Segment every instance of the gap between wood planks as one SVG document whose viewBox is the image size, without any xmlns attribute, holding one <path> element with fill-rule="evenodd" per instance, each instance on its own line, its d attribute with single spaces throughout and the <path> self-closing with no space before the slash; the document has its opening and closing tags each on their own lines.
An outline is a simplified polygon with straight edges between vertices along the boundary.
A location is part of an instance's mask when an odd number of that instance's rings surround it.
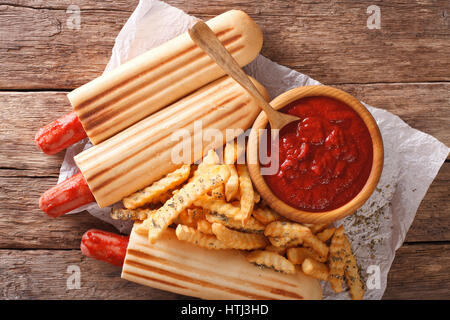
<svg viewBox="0 0 450 320">
<path fill-rule="evenodd" d="M 97 299 L 101 298 L 118 299 L 142 299 L 187 298 L 125 281 L 120 278 L 120 268 L 92 259 L 84 257 L 79 250 L 26 250 L 0 250 L 0 288 L 5 298 L 51 299 L 57 297 L 64 299 L 70 298 L 81 299 Z M 384 298 L 404 299 L 425 298 L 431 299 L 448 296 L 448 287 L 441 285 L 448 282 L 449 268 L 449 257 L 441 253 L 449 249 L 449 245 L 419 245 L 414 247 L 406 246 L 400 248 L 396 259 L 393 263 L 388 278 L 388 286 Z M 77 290 L 68 290 L 66 283 L 70 273 L 66 270 L 71 264 L 80 267 L 81 277 L 81 288 Z"/>
<path fill-rule="evenodd" d="M 15 3 L 1 2 L 0 1 L 0 6 L 7 6 L 17 8 L 22 8 L 36 10 L 43 10 L 58 11 L 62 11 L 66 12 L 68 8 L 67 9 L 67 5 L 63 7 L 57 8 L 59 7 L 36 7 L 28 5 L 23 5 Z M 113 8 L 85 8 L 83 7 L 82 11 L 89 12 L 101 12 L 105 11 L 110 12 L 122 12 L 131 13 L 134 11 L 132 10 L 124 10 Z"/>
<path fill-rule="evenodd" d="M 281 64 L 295 68 L 327 84 L 392 82 L 449 81 L 447 62 L 444 48 L 448 48 L 448 20 L 445 14 L 449 2 L 442 0 L 431 3 L 413 3 L 396 0 L 388 4 L 380 4 L 382 12 L 382 28 L 378 30 L 369 30 L 366 25 L 367 15 L 366 8 L 373 3 L 369 1 L 348 2 L 306 1 L 299 2 L 278 0 L 222 1 L 209 1 L 203 0 L 191 1 L 169 0 L 168 3 L 198 17 L 209 18 L 232 8 L 240 8 L 249 13 L 260 25 L 264 32 L 265 44 L 262 51 L 265 56 Z M 5 50 L 1 56 L 0 86 L 7 89 L 56 87 L 69 89 L 81 85 L 101 74 L 111 52 L 116 36 L 139 1 L 103 1 L 81 0 L 76 3 L 80 8 L 82 15 L 82 33 L 65 27 L 64 21 L 69 17 L 64 10 L 71 2 L 52 0 L 39 4 L 31 0 L 22 0 L 17 7 L 14 1 L 0 1 L 3 5 L 0 14 L 0 28 L 3 32 L 2 46 Z"/>
<path fill-rule="evenodd" d="M 360 86 L 369 85 L 416 85 L 439 84 L 449 84 L 450 81 L 436 80 L 438 81 L 414 82 L 416 81 L 408 82 L 376 82 L 358 83 L 346 82 L 338 83 L 340 82 L 334 83 L 322 83 L 322 85 L 333 86 L 338 86 L 355 85 L 353 86 L 362 85 Z M 77 88 L 66 88 L 62 89 L 54 88 L 48 87 L 50 88 L 32 88 L 28 89 L 18 88 L 17 89 L 13 88 L 0 88 L 0 92 L 11 93 L 19 92 L 26 93 L 55 92 L 68 93 Z"/>
</svg>

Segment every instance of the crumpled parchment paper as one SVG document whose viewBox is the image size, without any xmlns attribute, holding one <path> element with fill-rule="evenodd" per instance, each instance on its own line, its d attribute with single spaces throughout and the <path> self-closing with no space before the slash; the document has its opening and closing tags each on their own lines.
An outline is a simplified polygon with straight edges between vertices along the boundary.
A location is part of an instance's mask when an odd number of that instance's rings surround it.
<svg viewBox="0 0 450 320">
<path fill-rule="evenodd" d="M 433 137 L 410 127 L 397 116 L 382 109 L 375 108 L 365 104 L 376 120 L 381 131 L 385 149 L 384 170 L 377 189 L 367 202 L 355 214 L 337 222 L 337 225 L 343 224 L 352 244 L 364 281 L 368 280 L 372 284 L 365 294 L 365 299 L 380 299 L 385 291 L 388 273 L 397 249 L 402 245 L 419 205 L 449 152 L 446 146 Z M 105 70 L 107 72 L 134 57 L 186 31 L 197 19 L 165 3 L 154 0 L 145 0 L 140 2 L 124 26 L 116 39 L 111 58 Z M 247 73 L 255 78 L 266 87 L 272 98 L 294 87 L 321 84 L 306 75 L 277 64 L 259 54 L 257 59 L 244 68 Z M 65 158 L 60 170 L 59 182 L 68 178 L 78 171 L 73 159 L 76 154 L 92 146 L 87 138 L 70 147 L 66 152 Z M 112 220 L 109 216 L 110 208 L 100 209 L 94 202 L 75 210 L 71 213 L 87 210 L 93 215 L 112 224 L 122 233 L 130 233 L 132 223 Z M 348 292 L 335 294 L 327 283 L 322 283 L 325 299 L 350 299 Z M 376 288 L 377 284 L 374 272 L 379 271 L 380 286 Z M 371 276 L 368 279 L 368 269 Z"/>
</svg>

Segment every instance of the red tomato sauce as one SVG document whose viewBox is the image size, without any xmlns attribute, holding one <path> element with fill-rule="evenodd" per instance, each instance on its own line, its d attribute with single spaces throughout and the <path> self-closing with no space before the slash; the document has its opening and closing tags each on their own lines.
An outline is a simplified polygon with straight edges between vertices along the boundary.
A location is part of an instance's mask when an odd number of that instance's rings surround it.
<svg viewBox="0 0 450 320">
<path fill-rule="evenodd" d="M 296 101 L 284 107 L 281 111 L 300 117 L 301 121 L 292 123 L 280 130 L 279 137 L 279 166 L 277 174 L 264 176 L 266 182 L 274 194 L 290 206 L 306 211 L 315 212 L 322 212 L 338 208 L 350 201 L 360 192 L 367 180 L 371 170 L 373 158 L 373 147 L 368 129 L 363 121 L 355 111 L 347 105 L 337 100 L 326 97 L 307 97 Z M 271 152 L 269 133 L 268 142 L 268 156 Z"/>
</svg>

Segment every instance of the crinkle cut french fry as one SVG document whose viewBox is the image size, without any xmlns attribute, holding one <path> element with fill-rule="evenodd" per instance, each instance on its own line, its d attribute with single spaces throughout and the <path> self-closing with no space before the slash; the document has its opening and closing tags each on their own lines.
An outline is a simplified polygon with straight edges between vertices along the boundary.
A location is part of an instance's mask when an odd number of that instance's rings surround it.
<svg viewBox="0 0 450 320">
<path fill-rule="evenodd" d="M 223 165 L 212 165 L 207 171 L 195 176 L 186 184 L 170 199 L 159 209 L 147 219 L 143 223 L 146 228 L 148 228 L 148 234 L 149 242 L 153 243 L 160 237 L 162 233 L 182 211 L 190 207 L 194 201 L 204 194 L 223 183 L 230 177 L 229 169 Z"/>
<path fill-rule="evenodd" d="M 197 166 L 194 170 L 193 174 L 190 175 L 191 180 L 192 178 L 205 173 L 210 167 L 215 165 L 219 165 L 220 161 L 220 160 L 215 150 L 212 149 L 211 148 L 203 158 L 201 163 L 197 165 Z"/>
<path fill-rule="evenodd" d="M 225 193 L 226 199 L 228 202 L 233 200 L 237 198 L 239 191 L 239 177 L 236 168 L 234 164 L 228 164 L 227 166 L 229 167 L 230 171 L 230 177 L 226 184 L 225 185 Z"/>
<path fill-rule="evenodd" d="M 317 279 L 325 281 L 328 279 L 329 273 L 328 267 L 324 264 L 315 260 L 310 258 L 307 258 L 303 261 L 302 266 L 302 271 L 307 275 Z"/>
<path fill-rule="evenodd" d="M 257 265 L 272 268 L 278 271 L 283 272 L 288 274 L 292 274 L 296 273 L 295 266 L 288 260 L 282 256 L 274 252 L 262 250 L 251 251 L 247 256 L 248 261 Z"/>
<path fill-rule="evenodd" d="M 157 211 L 155 210 L 157 209 L 134 209 L 116 208 L 112 208 L 111 211 L 110 215 L 112 219 L 117 220 L 124 220 L 122 221 L 131 220 L 144 220 L 150 215 Z"/>
<path fill-rule="evenodd" d="M 291 241 L 292 241 L 292 239 L 288 237 L 268 237 L 269 240 L 272 245 L 276 247 L 282 248 L 286 248 L 287 244 Z"/>
<path fill-rule="evenodd" d="M 198 221 L 206 219 L 205 218 L 205 210 L 204 212 L 203 208 L 197 207 L 192 207 L 187 209 L 188 214 L 191 216 L 194 221 Z"/>
<path fill-rule="evenodd" d="M 183 225 L 179 224 L 176 229 L 176 235 L 179 240 L 186 241 L 194 244 L 200 247 L 204 248 L 217 250 L 224 249 L 228 249 L 226 245 L 225 245 L 213 235 L 205 234 L 190 227 Z"/>
<path fill-rule="evenodd" d="M 304 245 L 307 246 L 311 247 L 315 251 L 322 257 L 326 260 L 328 256 L 329 251 L 329 247 L 324 243 L 318 239 L 316 235 L 315 235 L 311 233 L 310 234 L 305 236 L 303 239 Z"/>
<path fill-rule="evenodd" d="M 297 238 L 299 239 L 294 239 L 289 241 L 286 245 L 286 249 L 287 248 L 297 247 L 303 244 L 303 239 Z"/>
<path fill-rule="evenodd" d="M 327 228 L 328 225 L 326 224 L 305 224 L 306 227 L 310 228 L 311 232 L 315 234 L 322 231 Z"/>
<path fill-rule="evenodd" d="M 224 163 L 229 167 L 230 171 L 230 177 L 225 186 L 225 192 L 226 200 L 229 202 L 236 198 L 238 194 L 239 188 L 239 179 L 235 164 L 237 158 L 237 154 L 235 140 L 233 140 L 226 143 L 224 150 Z"/>
<path fill-rule="evenodd" d="M 304 236 L 311 234 L 310 229 L 300 224 L 291 222 L 283 221 L 274 221 L 266 226 L 264 234 L 271 237 L 284 237 L 292 239 L 298 239 L 296 238 L 304 239 Z"/>
<path fill-rule="evenodd" d="M 356 260 L 352 251 L 350 243 L 348 239 L 344 233 L 345 262 L 345 276 L 347 284 L 350 290 L 351 295 L 353 300 L 362 300 L 365 292 L 364 293 L 363 284 L 360 277 Z"/>
<path fill-rule="evenodd" d="M 213 235 L 212 229 L 211 227 L 211 223 L 204 219 L 197 222 L 197 230 L 205 234 Z"/>
<path fill-rule="evenodd" d="M 224 215 L 218 214 L 214 212 L 211 212 L 205 215 L 206 219 L 211 223 L 220 223 L 224 225 L 229 228 L 241 231 L 253 233 L 263 233 L 265 228 L 261 223 L 252 217 L 250 217 L 245 226 L 242 226 L 242 223 L 238 220 L 233 219 L 232 217 L 228 217 Z"/>
<path fill-rule="evenodd" d="M 307 258 L 311 258 L 319 262 L 326 262 L 327 260 L 328 259 L 321 256 L 311 248 L 306 248 L 302 247 L 300 248 L 288 248 L 287 251 L 287 256 L 290 261 L 295 264 L 302 264 L 305 259 Z"/>
<path fill-rule="evenodd" d="M 224 163 L 227 164 L 234 164 L 238 162 L 239 160 L 239 163 L 244 163 L 241 161 L 246 159 L 242 159 L 242 157 L 245 152 L 245 139 L 243 140 L 238 138 L 233 140 L 226 143 L 224 150 Z"/>
<path fill-rule="evenodd" d="M 155 182 L 150 186 L 129 196 L 124 198 L 123 201 L 124 206 L 128 209 L 134 209 L 144 205 L 151 202 L 156 199 L 159 199 L 159 197 L 171 189 L 179 185 L 188 179 L 190 172 L 190 165 L 183 165 L 178 169 L 170 173 L 163 178 Z"/>
<path fill-rule="evenodd" d="M 344 230 L 344 229 L 341 225 L 335 232 L 331 240 L 330 251 L 328 261 L 329 269 L 330 269 L 328 282 L 329 281 L 334 291 L 338 293 L 343 291 L 343 287 L 342 286 L 344 277 L 345 263 Z"/>
<path fill-rule="evenodd" d="M 220 160 L 217 154 L 213 149 L 209 150 L 207 154 L 203 159 L 203 161 L 199 164 L 197 169 L 198 173 L 200 173 L 204 171 L 204 170 L 208 168 L 208 166 L 214 165 L 218 165 L 220 161 Z"/>
<path fill-rule="evenodd" d="M 229 165 L 234 164 L 236 163 L 237 159 L 237 155 L 236 142 L 234 138 L 233 140 L 229 141 L 225 144 L 224 151 L 224 163 Z"/>
<path fill-rule="evenodd" d="M 189 208 L 187 209 L 182 211 L 173 222 L 179 224 L 186 225 L 193 228 L 197 228 L 197 223 L 204 218 L 203 210 L 200 208 Z"/>
<path fill-rule="evenodd" d="M 336 228 L 332 227 L 334 228 L 329 228 L 324 230 L 321 232 L 316 234 L 317 238 L 321 241 L 323 242 L 327 242 L 333 235 L 336 229 Z"/>
<path fill-rule="evenodd" d="M 288 260 L 294 264 L 297 265 L 301 265 L 305 259 L 309 257 L 309 253 L 307 248 L 288 248 L 286 252 Z"/>
<path fill-rule="evenodd" d="M 211 196 L 216 199 L 223 200 L 225 200 L 225 194 L 224 185 L 221 185 L 215 188 L 211 191 Z"/>
<path fill-rule="evenodd" d="M 270 237 L 286 237 L 292 239 L 301 239 L 307 245 L 313 248 L 320 256 L 327 257 L 329 248 L 322 242 L 311 232 L 309 228 L 297 223 L 290 222 L 284 221 L 275 221 L 266 226 L 264 234 Z"/>
<path fill-rule="evenodd" d="M 264 248 L 267 244 L 267 241 L 264 235 L 260 234 L 248 233 L 241 232 L 232 230 L 219 223 L 212 223 L 212 231 L 220 241 L 230 248 L 244 250 L 251 250 Z"/>
<path fill-rule="evenodd" d="M 272 222 L 282 220 L 282 218 L 279 214 L 267 207 L 261 208 L 262 207 L 258 207 L 253 210 L 252 214 L 255 218 L 256 219 L 265 225 L 266 225 Z"/>
<path fill-rule="evenodd" d="M 286 252 L 286 248 L 284 247 L 279 247 L 272 245 L 270 245 L 266 247 L 265 246 L 264 250 L 274 252 L 280 255 L 284 255 Z"/>
<path fill-rule="evenodd" d="M 222 200 L 215 199 L 211 197 L 206 195 L 202 195 L 194 201 L 194 205 L 201 207 L 208 210 L 213 213 L 226 216 L 227 218 L 231 218 L 242 222 L 243 217 L 240 208 L 233 205 Z"/>
<path fill-rule="evenodd" d="M 287 248 L 297 247 L 303 244 L 303 240 L 301 239 L 292 239 L 288 237 L 284 237 L 283 236 L 279 237 L 268 237 L 272 245 L 282 248 L 288 249 Z"/>
<path fill-rule="evenodd" d="M 179 224 L 188 226 L 194 228 L 196 228 L 196 226 L 189 215 L 187 214 L 187 210 L 183 210 L 178 214 L 176 218 L 174 218 L 172 222 L 175 224 L 179 225 Z"/>
<path fill-rule="evenodd" d="M 245 224 L 247 220 L 250 216 L 253 210 L 254 204 L 254 200 L 255 196 L 252 184 L 246 165 L 242 164 L 237 164 L 237 170 L 239 178 L 240 202 L 240 206 L 241 212 L 243 216 L 243 224 Z"/>
<path fill-rule="evenodd" d="M 307 249 L 309 253 L 309 257 L 319 262 L 323 262 L 323 263 L 327 262 L 328 258 L 328 256 L 324 256 L 319 254 L 318 252 L 313 249 L 309 247 L 305 249 Z"/>
</svg>

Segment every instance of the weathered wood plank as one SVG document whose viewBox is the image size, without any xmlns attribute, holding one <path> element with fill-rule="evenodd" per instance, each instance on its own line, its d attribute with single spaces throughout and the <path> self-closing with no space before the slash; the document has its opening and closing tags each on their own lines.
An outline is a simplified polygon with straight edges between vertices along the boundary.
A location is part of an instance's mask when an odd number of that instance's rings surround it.
<svg viewBox="0 0 450 320">
<path fill-rule="evenodd" d="M 120 268 L 84 257 L 79 250 L 0 250 L 0 293 L 3 299 L 134 299 L 177 299 L 185 297 L 138 285 L 120 278 Z M 68 273 L 68 266 L 76 266 L 80 268 L 80 289 L 71 289 L 67 285 L 67 280 L 72 273 Z"/>
<path fill-rule="evenodd" d="M 64 154 L 49 156 L 42 154 L 33 143 L 34 134 L 38 128 L 53 119 L 67 112 L 69 108 L 64 92 L 1 92 L 0 103 L 4 111 L 0 115 L 0 140 L 0 182 L 2 207 L 0 211 L 0 248 L 78 248 L 81 233 L 92 227 L 111 228 L 87 214 L 66 217 L 55 220 L 46 217 L 38 208 L 38 199 L 41 193 L 56 183 L 59 169 Z M 446 125 L 449 121 L 447 104 L 444 99 L 450 95 L 450 84 L 426 84 L 422 85 L 410 84 L 382 85 L 344 86 L 344 88 L 369 103 L 382 107 L 399 114 L 408 122 L 434 135 L 445 143 L 450 144 L 449 134 Z M 450 168 L 450 163 L 446 163 L 432 185 L 419 210 L 414 224 L 408 234 L 407 241 L 441 241 L 450 240 L 448 205 Z M 423 106 L 434 112 L 421 112 Z M 407 100 L 411 103 L 403 102 L 405 96 Z"/>
<path fill-rule="evenodd" d="M 0 115 L 0 138 L 2 142 L 0 146 L 0 167 L 24 170 L 20 174 L 32 176 L 42 176 L 57 175 L 63 157 L 63 153 L 53 156 L 48 156 L 41 153 L 33 142 L 34 136 L 39 128 L 71 110 L 65 92 L 0 92 L 0 103 L 3 111 Z M 338 87 L 349 92 L 364 101 L 374 106 L 386 109 L 398 115 L 410 125 L 434 136 L 446 144 L 450 146 L 450 133 L 447 129 L 450 118 L 450 83 L 416 83 L 411 84 L 378 84 L 356 85 L 342 85 Z M 11 175 L 17 175 L 17 172 L 12 171 Z"/>
<path fill-rule="evenodd" d="M 149 299 L 177 299 L 185 297 L 142 286 L 120 279 L 120 268 L 115 267 L 89 258 L 83 257 L 79 250 L 0 250 L 0 293 L 4 299 Z M 450 293 L 446 285 L 450 280 L 450 244 L 421 244 L 412 246 L 403 246 L 398 252 L 389 276 L 388 287 L 384 299 L 450 299 Z M 67 289 L 67 280 L 70 275 L 66 270 L 71 265 L 79 266 L 81 274 L 80 289 Z"/>
<path fill-rule="evenodd" d="M 43 0 L 2 0 L 0 5 L 7 5 L 15 7 L 20 7 L 32 9 L 61 10 L 66 11 L 69 5 L 76 5 L 80 7 L 83 11 L 94 10 L 120 11 L 127 12 L 132 12 L 137 4 L 139 0 L 128 1 L 130 0 L 105 0 L 97 1 L 83 0 L 75 2 L 71 0 L 49 0 L 51 1 Z"/>
<path fill-rule="evenodd" d="M 24 248 L 73 249 L 79 247 L 81 236 L 85 231 L 91 228 L 98 228 L 116 232 L 113 227 L 100 221 L 86 213 L 66 216 L 55 219 L 50 218 L 40 211 L 38 204 L 40 194 L 56 183 L 57 177 L 46 177 L 36 178 L 23 176 L 19 177 L 6 176 L 0 178 L 0 201 L 2 205 L 0 209 L 0 248 Z M 448 183 L 450 175 L 450 163 L 445 163 L 443 168 L 429 190 L 419 209 L 412 227 L 408 233 L 407 242 L 428 241 L 450 241 L 450 219 L 448 203 L 450 184 Z"/>
<path fill-rule="evenodd" d="M 101 74 L 109 58 L 114 39 L 129 16 L 131 12 L 106 9 L 102 5 L 98 10 L 91 9 L 82 11 L 80 29 L 69 29 L 66 22 L 71 16 L 65 12 L 70 3 L 64 7 L 50 3 L 44 4 L 42 8 L 34 7 L 34 1 L 24 1 L 22 5 L 0 5 L 0 63 L 2 67 L 0 73 L 0 88 L 73 88 L 85 83 Z M 78 6 L 82 8 L 86 2 Z M 95 4 L 94 0 L 88 4 Z M 123 7 L 129 10 L 131 7 Z"/>
<path fill-rule="evenodd" d="M 405 242 L 447 241 L 450 241 L 450 207 L 449 203 L 450 195 L 450 163 L 446 162 L 441 169 L 435 180 L 431 185 L 419 208 L 414 221 L 406 237 Z"/>
<path fill-rule="evenodd" d="M 0 139 L 2 142 L 0 145 L 0 166 L 3 170 L 2 175 L 48 176 L 57 176 L 64 157 L 64 152 L 51 156 L 42 153 L 34 143 L 34 137 L 38 129 L 70 111 L 71 107 L 66 97 L 66 93 L 60 92 L 20 92 L 10 93 L 0 92 L 0 104 L 2 108 L 0 115 Z"/>
<path fill-rule="evenodd" d="M 414 2 L 398 0 L 387 3 L 377 3 L 381 9 L 381 30 L 369 30 L 366 25 L 368 16 L 366 10 L 374 1 L 337 1 L 318 3 L 313 1 L 291 2 L 279 0 L 246 1 L 192 1 L 170 0 L 169 3 L 200 17 L 207 18 L 232 8 L 239 8 L 248 12 L 263 29 L 265 40 L 263 54 L 275 61 L 299 70 L 326 84 L 349 83 L 444 81 L 449 81 L 450 22 L 448 15 L 450 4 L 446 0 Z M 71 30 L 65 25 L 69 15 L 65 11 L 71 1 L 26 1 L 3 1 L 0 10 L 0 88 L 74 88 L 96 77 L 102 72 L 110 54 L 114 39 L 138 1 L 121 2 L 84 0 L 76 2 L 81 10 L 81 30 Z"/>
<path fill-rule="evenodd" d="M 425 132 L 435 137 L 447 145 L 450 145 L 450 131 L 447 127 L 450 122 L 450 83 L 414 83 L 410 84 L 382 84 L 360 85 L 356 84 L 338 85 L 337 87 L 351 94 L 370 105 L 387 110 L 399 116 L 407 123 L 414 128 Z"/>
<path fill-rule="evenodd" d="M 450 96 L 449 83 L 421 83 L 399 84 L 394 82 L 449 81 L 450 23 L 450 3 L 444 0 L 415 2 L 398 0 L 378 4 L 382 9 L 382 30 L 368 30 L 366 26 L 366 9 L 373 1 L 289 2 L 280 0 L 220 1 L 199 0 L 195 1 L 169 0 L 169 3 L 200 17 L 208 18 L 231 8 L 240 8 L 249 13 L 263 29 L 265 38 L 263 54 L 280 63 L 297 69 L 326 84 L 391 82 L 390 84 L 348 85 L 339 86 L 368 103 L 396 113 L 412 126 L 433 135 L 448 145 L 450 141 L 448 130 Z M 55 183 L 63 154 L 49 157 L 40 153 L 32 143 L 37 128 L 70 110 L 63 92 L 28 93 L 0 93 L 2 112 L 0 119 L 0 200 L 2 204 L 0 213 L 0 267 L 0 291 L 6 299 L 51 299 L 55 297 L 69 299 L 115 298 L 119 299 L 176 298 L 180 297 L 120 280 L 117 268 L 85 258 L 77 250 L 82 233 L 91 227 L 114 231 L 112 227 L 85 213 L 54 219 L 47 218 L 38 208 L 37 201 L 40 194 Z M 70 89 L 89 81 L 101 73 L 108 59 L 116 36 L 138 1 L 82 0 L 76 3 L 82 9 L 80 30 L 68 30 L 66 9 L 73 1 L 7 0 L 0 3 L 0 89 Z M 399 250 L 391 272 L 385 299 L 450 299 L 448 288 L 441 284 L 449 282 L 449 244 L 408 244 Z M 414 223 L 407 236 L 407 241 L 450 241 L 448 209 L 450 164 L 446 163 L 435 180 L 420 207 Z M 66 290 L 67 265 L 79 265 L 82 273 L 82 289 Z M 53 250 L 9 250 L 11 248 L 59 249 Z"/>
<path fill-rule="evenodd" d="M 39 209 L 38 200 L 41 193 L 55 184 L 58 177 L 49 178 L 11 177 L 2 177 L 0 180 L 0 203 L 2 204 L 0 210 L 0 248 L 37 248 L 60 249 L 70 249 L 79 248 L 81 237 L 84 232 L 92 228 L 98 228 L 103 230 L 116 231 L 112 226 L 101 221 L 86 212 L 78 214 L 68 215 L 55 219 L 48 217 Z"/>
<path fill-rule="evenodd" d="M 406 245 L 398 250 L 395 259 L 388 277 L 388 282 L 387 289 L 384 295 L 383 299 L 441 299 L 445 300 L 450 299 L 450 291 L 448 285 L 450 281 L 450 244 L 419 244 L 415 245 Z"/>
<path fill-rule="evenodd" d="M 449 29 L 450 21 L 448 14 L 450 3 L 446 1 L 407 1 L 397 0 L 386 2 L 374 2 L 369 0 L 349 1 L 264 1 L 254 0 L 243 3 L 237 0 L 227 1 L 210 1 L 206 0 L 196 1 L 168 0 L 167 2 L 184 10 L 188 13 L 197 16 L 218 14 L 230 8 L 239 8 L 244 10 L 254 18 L 263 30 L 265 43 L 262 53 L 272 60 L 300 71 L 326 84 L 347 83 L 400 82 L 432 81 L 448 80 L 448 64 L 441 61 L 450 50 Z M 381 29 L 367 29 L 367 7 L 377 4 L 381 11 Z"/>
</svg>

